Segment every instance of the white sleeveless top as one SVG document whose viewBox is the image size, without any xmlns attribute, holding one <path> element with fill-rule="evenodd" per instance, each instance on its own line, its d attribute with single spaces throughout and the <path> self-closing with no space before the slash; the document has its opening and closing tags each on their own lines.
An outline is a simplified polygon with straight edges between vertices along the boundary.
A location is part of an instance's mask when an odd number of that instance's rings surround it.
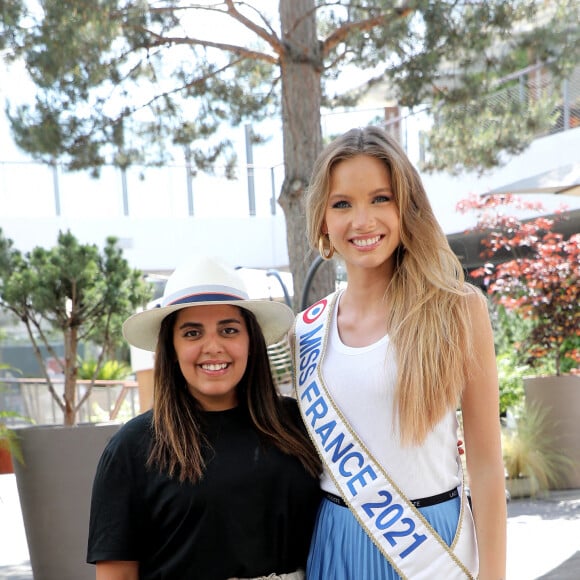
<svg viewBox="0 0 580 580">
<path fill-rule="evenodd" d="M 387 336 L 368 346 L 355 348 L 344 345 L 339 336 L 337 326 L 337 313 L 340 296 L 335 304 L 322 371 L 325 383 L 331 396 L 354 430 L 375 458 L 384 468 L 405 495 L 410 499 L 424 498 L 450 490 L 461 484 L 461 475 L 458 468 L 457 433 L 457 421 L 455 411 L 449 411 L 420 446 L 401 446 L 397 421 L 393 406 L 393 400 L 397 368 L 394 349 Z M 321 481 L 322 490 L 339 494 L 333 482 L 325 469 Z"/>
</svg>

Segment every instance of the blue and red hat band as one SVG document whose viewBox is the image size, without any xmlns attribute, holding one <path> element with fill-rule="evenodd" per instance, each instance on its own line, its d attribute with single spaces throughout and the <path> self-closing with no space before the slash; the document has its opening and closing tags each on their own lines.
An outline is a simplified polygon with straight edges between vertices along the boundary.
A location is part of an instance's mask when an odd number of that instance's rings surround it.
<svg viewBox="0 0 580 580">
<path fill-rule="evenodd" d="M 202 286 L 198 285 L 190 288 L 183 288 L 176 292 L 170 294 L 163 299 L 161 306 L 168 306 L 191 303 L 193 306 L 197 303 L 214 302 L 223 302 L 248 300 L 249 297 L 242 289 L 219 285 L 212 285 Z"/>
</svg>

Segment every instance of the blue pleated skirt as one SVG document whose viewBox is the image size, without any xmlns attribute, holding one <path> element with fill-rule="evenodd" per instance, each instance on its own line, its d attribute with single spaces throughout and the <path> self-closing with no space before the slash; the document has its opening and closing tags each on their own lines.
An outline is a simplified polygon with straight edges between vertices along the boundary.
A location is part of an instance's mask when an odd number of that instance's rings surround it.
<svg viewBox="0 0 580 580">
<path fill-rule="evenodd" d="M 320 506 L 311 544 L 306 573 L 306 580 L 400 580 L 400 577 L 394 570 L 357 521 L 348 508 L 335 504 L 324 497 Z M 419 509 L 428 522 L 440 535 L 447 544 L 451 545 L 456 533 L 460 512 L 460 497 L 448 501 Z"/>
</svg>

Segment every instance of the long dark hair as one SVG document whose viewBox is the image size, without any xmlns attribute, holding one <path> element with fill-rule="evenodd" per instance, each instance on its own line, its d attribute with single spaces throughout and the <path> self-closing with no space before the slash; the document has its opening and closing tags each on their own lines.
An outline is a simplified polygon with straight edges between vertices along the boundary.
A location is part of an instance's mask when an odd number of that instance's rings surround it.
<svg viewBox="0 0 580 580">
<path fill-rule="evenodd" d="M 180 370 L 173 344 L 173 331 L 178 312 L 173 312 L 163 320 L 160 329 L 155 357 L 154 378 L 154 404 L 153 409 L 154 439 L 148 460 L 148 466 L 157 468 L 182 481 L 198 481 L 203 475 L 205 468 L 203 449 L 207 444 L 202 429 L 201 406 L 188 390 L 185 378 Z M 262 331 L 253 313 L 242 307 L 240 309 L 249 333 L 249 353 L 246 371 L 237 387 L 238 404 L 246 407 L 254 425 L 264 441 L 273 445 L 285 453 L 297 457 L 310 475 L 317 476 L 321 470 L 321 463 L 307 435 L 300 430 L 292 420 L 277 391 L 272 377 L 266 345 Z"/>
</svg>

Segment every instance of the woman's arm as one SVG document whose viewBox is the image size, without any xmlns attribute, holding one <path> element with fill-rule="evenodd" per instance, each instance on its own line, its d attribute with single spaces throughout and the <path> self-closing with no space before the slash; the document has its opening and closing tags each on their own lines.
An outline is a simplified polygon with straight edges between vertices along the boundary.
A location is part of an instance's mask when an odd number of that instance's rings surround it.
<svg viewBox="0 0 580 580">
<path fill-rule="evenodd" d="M 501 436 L 499 416 L 499 392 L 493 336 L 486 303 L 479 295 L 474 294 L 468 298 L 471 320 L 474 357 L 468 368 L 468 377 L 462 400 L 462 409 L 466 458 L 479 553 L 480 565 L 479 580 L 500 580 L 506 577 L 506 523 L 507 517 L 504 468 L 501 449 Z"/>
<path fill-rule="evenodd" d="M 96 580 L 138 580 L 138 561 L 100 561 L 96 563 Z"/>
</svg>

